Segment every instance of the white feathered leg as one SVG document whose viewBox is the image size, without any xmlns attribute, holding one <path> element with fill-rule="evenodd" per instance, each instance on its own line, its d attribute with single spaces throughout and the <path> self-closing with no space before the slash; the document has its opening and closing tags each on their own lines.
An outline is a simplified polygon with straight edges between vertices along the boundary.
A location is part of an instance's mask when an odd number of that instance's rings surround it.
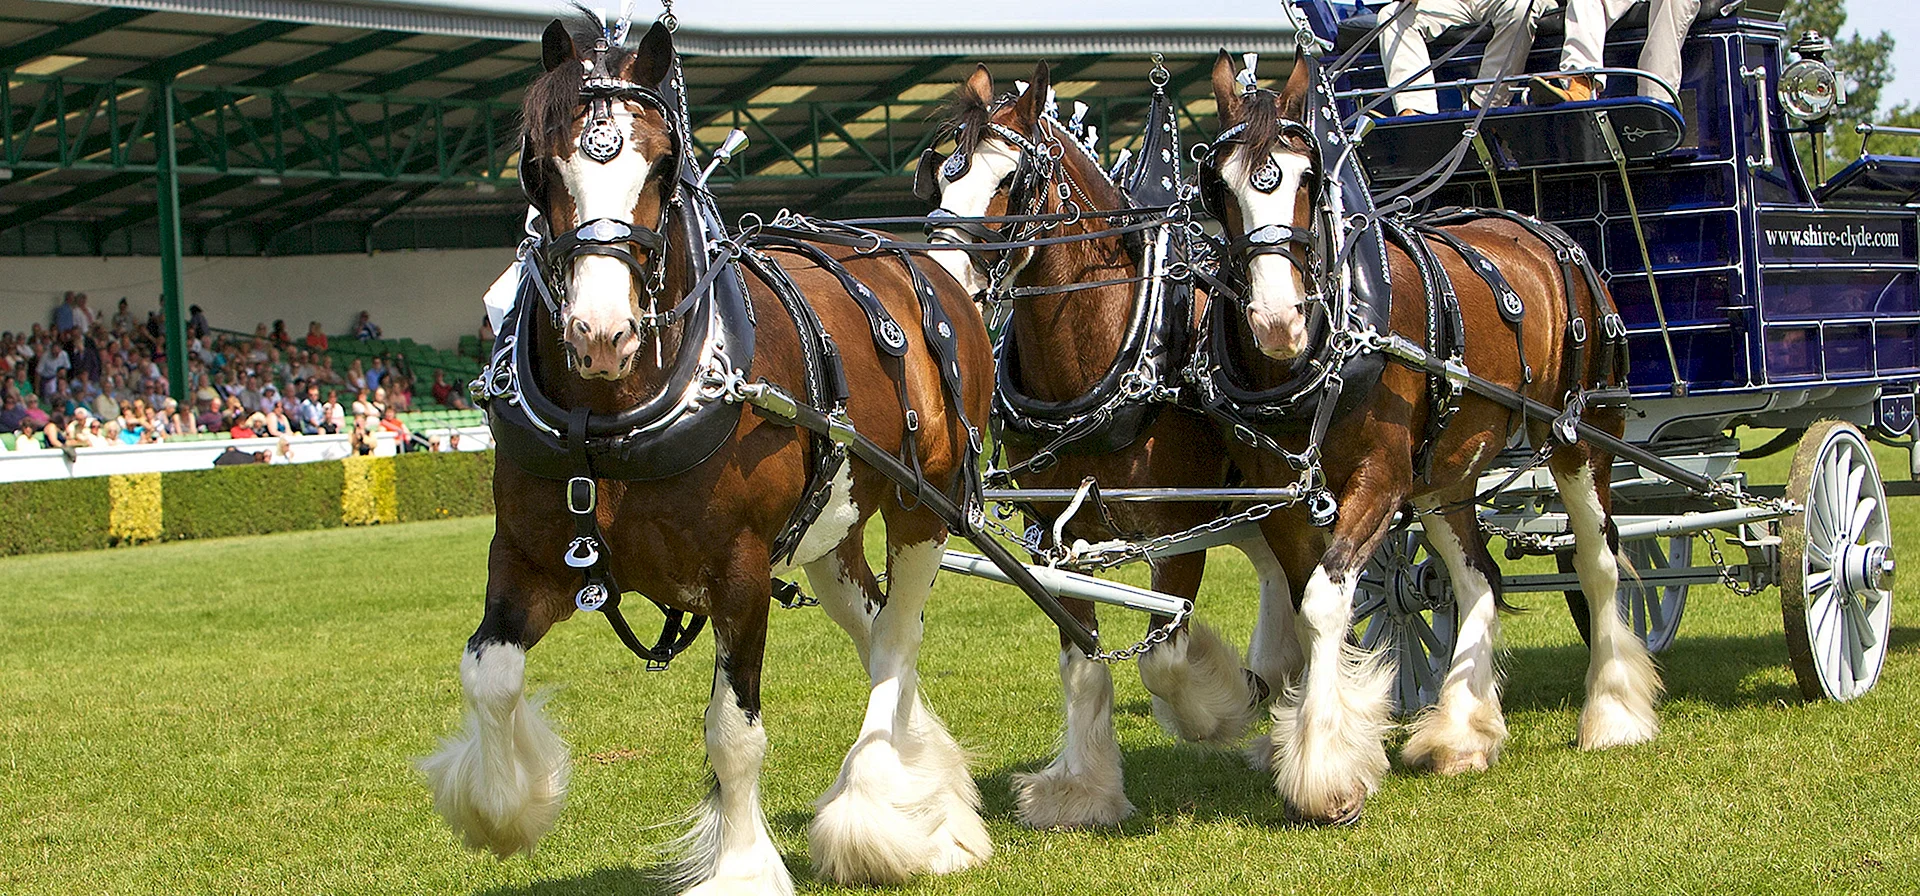
<svg viewBox="0 0 1920 896">
<path fill-rule="evenodd" d="M 977 810 L 980 799 L 965 766 L 965 757 L 937 718 L 921 704 L 917 692 L 916 661 L 922 633 L 922 614 L 945 541 L 937 538 L 924 544 L 898 547 L 890 559 L 887 601 L 872 621 L 868 663 L 871 686 L 868 708 L 859 737 L 844 761 L 838 779 L 819 802 L 809 838 L 814 865 L 822 876 L 838 882 L 898 883 L 920 871 L 946 872 L 972 866 L 991 854 L 991 843 Z"/>
<path fill-rule="evenodd" d="M 1254 698 L 1237 650 L 1210 627 L 1191 618 L 1183 631 L 1138 658 L 1140 679 L 1152 696 L 1153 715 L 1168 734 L 1193 742 L 1224 746 L 1239 740 L 1252 720 Z"/>
<path fill-rule="evenodd" d="M 1110 667 L 1086 658 L 1078 649 L 1069 645 L 1061 650 L 1059 664 L 1064 696 L 1065 734 L 1058 754 L 1046 768 L 1036 773 L 1014 775 L 1012 782 L 1019 820 L 1025 826 L 1038 829 L 1057 829 L 1116 825 L 1130 815 L 1134 808 L 1124 793 L 1122 760 L 1113 725 L 1113 683 Z"/>
<path fill-rule="evenodd" d="M 1497 758 L 1508 733 L 1500 706 L 1500 678 L 1495 662 L 1495 649 L 1499 635 L 1499 622 L 1493 585 L 1479 567 L 1472 563 L 1455 530 L 1440 515 L 1423 516 L 1428 544 L 1447 566 L 1455 595 L 1459 627 L 1451 663 L 1436 704 L 1421 713 L 1410 725 L 1412 732 L 1400 755 L 1407 764 L 1445 774 L 1487 770 Z"/>
<path fill-rule="evenodd" d="M 1234 543 L 1248 558 L 1258 577 L 1260 592 L 1257 620 L 1250 639 L 1247 667 L 1269 687 L 1268 700 L 1277 697 L 1292 685 L 1304 668 L 1305 659 L 1297 632 L 1297 614 L 1284 570 L 1263 537 Z M 1273 746 L 1270 734 L 1258 734 L 1247 746 L 1245 754 L 1250 766 L 1262 771 L 1270 770 Z"/>
<path fill-rule="evenodd" d="M 461 680 L 467 704 L 464 731 L 445 739 L 439 752 L 418 761 L 417 767 L 426 776 L 436 809 L 471 848 L 487 849 L 502 857 L 521 851 L 531 852 L 537 840 L 551 828 L 564 803 L 570 771 L 568 749 L 541 714 L 538 701 L 527 701 L 524 692 L 525 650 L 514 644 L 492 642 L 469 648 L 461 660 Z"/>
<path fill-rule="evenodd" d="M 1618 561 L 1608 542 L 1591 464 L 1583 464 L 1568 476 L 1554 470 L 1555 482 L 1567 511 L 1575 542 L 1575 569 L 1590 608 L 1591 630 L 1590 666 L 1586 678 L 1586 703 L 1580 716 L 1577 743 L 1584 750 L 1643 743 L 1654 738 L 1660 727 L 1653 707 L 1661 689 L 1659 674 L 1644 643 L 1621 618 L 1616 594 L 1618 586 Z"/>
<path fill-rule="evenodd" d="M 1335 578 L 1323 567 L 1317 567 L 1306 588 L 1300 614 L 1308 664 L 1302 683 L 1289 689 L 1274 703 L 1271 765 L 1277 789 L 1297 817 L 1315 823 L 1346 823 L 1357 819 L 1367 796 L 1374 792 L 1389 766 L 1382 740 L 1390 725 L 1392 666 L 1348 644 L 1354 581 L 1350 574 Z"/>
<path fill-rule="evenodd" d="M 708 761 L 714 776 L 714 787 L 691 815 L 692 827 L 679 841 L 681 856 L 675 881 L 692 896 L 717 896 L 723 894 L 791 896 L 794 884 L 769 833 L 758 793 L 758 780 L 767 749 L 767 737 L 759 715 L 743 711 L 722 662 L 715 672 L 713 690 L 705 718 L 705 737 Z"/>
</svg>

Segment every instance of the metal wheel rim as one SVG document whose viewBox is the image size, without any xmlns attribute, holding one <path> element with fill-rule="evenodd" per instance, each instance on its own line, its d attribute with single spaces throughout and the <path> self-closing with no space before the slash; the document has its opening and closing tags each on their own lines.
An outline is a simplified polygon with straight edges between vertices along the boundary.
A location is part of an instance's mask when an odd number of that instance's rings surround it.
<svg viewBox="0 0 1920 896">
<path fill-rule="evenodd" d="M 1891 592 L 1885 588 L 1865 588 L 1853 593 L 1846 570 L 1858 563 L 1862 551 L 1876 545 L 1892 548 L 1884 491 L 1870 449 L 1858 430 L 1849 424 L 1835 422 L 1812 430 L 1796 458 L 1788 495 L 1805 509 L 1788 522 L 1795 529 L 1782 556 L 1783 613 L 1786 620 L 1789 650 L 1802 691 L 1810 700 L 1823 696 L 1840 702 L 1854 699 L 1874 687 L 1883 665 L 1891 621 Z"/>
<path fill-rule="evenodd" d="M 1407 717 L 1436 702 L 1450 665 L 1458 630 L 1452 591 L 1443 565 L 1427 551 L 1422 534 L 1412 531 L 1393 532 L 1358 574 L 1353 610 L 1354 640 L 1361 648 L 1387 656 L 1395 665 L 1392 693 L 1396 715 Z"/>
</svg>

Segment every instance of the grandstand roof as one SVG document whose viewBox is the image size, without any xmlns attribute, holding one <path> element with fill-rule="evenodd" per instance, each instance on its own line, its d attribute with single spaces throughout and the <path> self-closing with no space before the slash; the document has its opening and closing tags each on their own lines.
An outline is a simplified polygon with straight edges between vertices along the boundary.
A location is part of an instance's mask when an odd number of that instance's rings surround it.
<svg viewBox="0 0 1920 896">
<path fill-rule="evenodd" d="M 561 5 L 531 0 L 0 0 L 0 254 L 148 254 L 157 246 L 153 188 L 167 133 L 175 137 L 186 254 L 277 254 L 415 247 L 513 245 L 522 213 L 511 155 L 519 92 L 538 70 L 537 34 Z M 1049 58 L 1064 105 L 1079 98 L 1115 152 L 1140 126 L 1149 51 L 1166 53 L 1175 86 L 1199 98 L 1214 47 L 1285 53 L 1291 33 L 1280 5 L 1197 0 L 1175 6 L 1152 0 L 1062 4 L 1065 13 L 1021 0 L 918 5 L 851 0 L 822 4 L 766 0 L 682 0 L 677 10 L 698 143 L 715 146 L 731 126 L 747 130 L 753 142 L 717 183 L 730 213 L 789 207 L 830 214 L 910 211 L 910 169 L 931 130 L 927 115 L 977 59 L 989 59 L 1004 80 L 1025 76 L 1034 58 Z M 1204 119 L 1212 103 L 1196 98 L 1187 113 Z"/>
</svg>

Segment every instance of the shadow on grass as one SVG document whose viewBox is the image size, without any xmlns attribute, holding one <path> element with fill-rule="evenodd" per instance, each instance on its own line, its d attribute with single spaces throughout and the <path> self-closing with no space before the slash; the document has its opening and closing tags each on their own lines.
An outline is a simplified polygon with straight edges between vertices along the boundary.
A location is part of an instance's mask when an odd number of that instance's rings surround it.
<svg viewBox="0 0 1920 896">
<path fill-rule="evenodd" d="M 632 866 L 602 868 L 588 873 L 519 885 L 496 887 L 474 892 L 476 896 L 591 896 L 596 893 L 612 896 L 666 896 L 680 891 L 671 883 L 672 865 L 662 863 L 643 867 Z M 781 857 L 798 887 L 813 881 L 807 855 L 783 852 Z"/>
<path fill-rule="evenodd" d="M 1731 637 L 1688 637 L 1683 628 L 1671 646 L 1656 657 L 1669 699 L 1693 700 L 1729 710 L 1781 702 L 1796 703 L 1802 699 L 1792 680 L 1784 634 Z M 1584 697 L 1584 681 L 1589 655 L 1585 645 L 1517 648 L 1506 655 L 1504 705 L 1508 711 L 1554 709 L 1580 705 Z M 1894 627 L 1889 634 L 1890 653 L 1910 652 L 1920 641 L 1920 628 Z M 1774 669 L 1786 669 L 1787 677 L 1759 674 Z"/>
</svg>

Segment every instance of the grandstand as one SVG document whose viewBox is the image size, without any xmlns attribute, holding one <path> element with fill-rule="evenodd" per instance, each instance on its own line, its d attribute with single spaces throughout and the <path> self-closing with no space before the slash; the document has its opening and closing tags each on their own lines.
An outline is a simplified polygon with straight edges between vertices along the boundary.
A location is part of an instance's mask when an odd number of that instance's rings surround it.
<svg viewBox="0 0 1920 896">
<path fill-rule="evenodd" d="M 184 307 L 202 303 L 215 326 L 243 332 L 259 320 L 319 321 L 339 333 L 351 313 L 368 308 L 393 338 L 364 343 L 335 336 L 329 366 L 403 355 L 423 385 L 436 370 L 462 388 L 480 369 L 479 296 L 510 261 L 523 224 L 514 139 L 520 89 L 538 72 L 538 34 L 564 3 L 527 0 L 0 0 L 0 247 L 9 275 L 0 285 L 0 331 L 45 321 L 66 290 L 85 290 L 105 305 L 125 295 L 142 315 L 159 295 L 171 395 L 185 403 L 190 389 Z M 1225 44 L 1284 58 L 1292 36 L 1281 11 L 1216 0 L 1182 4 L 1176 14 L 1149 0 L 1115 0 L 1092 12 L 1001 0 L 907 11 L 879 0 L 842 0 L 831 14 L 778 0 L 682 3 L 678 9 L 697 152 L 706 153 L 736 127 L 752 141 L 714 180 L 727 212 L 770 214 L 784 207 L 837 216 L 921 212 L 909 189 L 914 162 L 933 139 L 931 113 L 980 59 L 1009 84 L 1038 58 L 1049 58 L 1061 103 L 1084 103 L 1109 161 L 1139 138 L 1149 54 L 1164 54 L 1186 121 L 1204 126 L 1214 111 L 1204 83 L 1214 50 Z M 404 420 L 412 430 L 456 428 L 475 418 L 416 391 L 418 408 Z"/>
</svg>

